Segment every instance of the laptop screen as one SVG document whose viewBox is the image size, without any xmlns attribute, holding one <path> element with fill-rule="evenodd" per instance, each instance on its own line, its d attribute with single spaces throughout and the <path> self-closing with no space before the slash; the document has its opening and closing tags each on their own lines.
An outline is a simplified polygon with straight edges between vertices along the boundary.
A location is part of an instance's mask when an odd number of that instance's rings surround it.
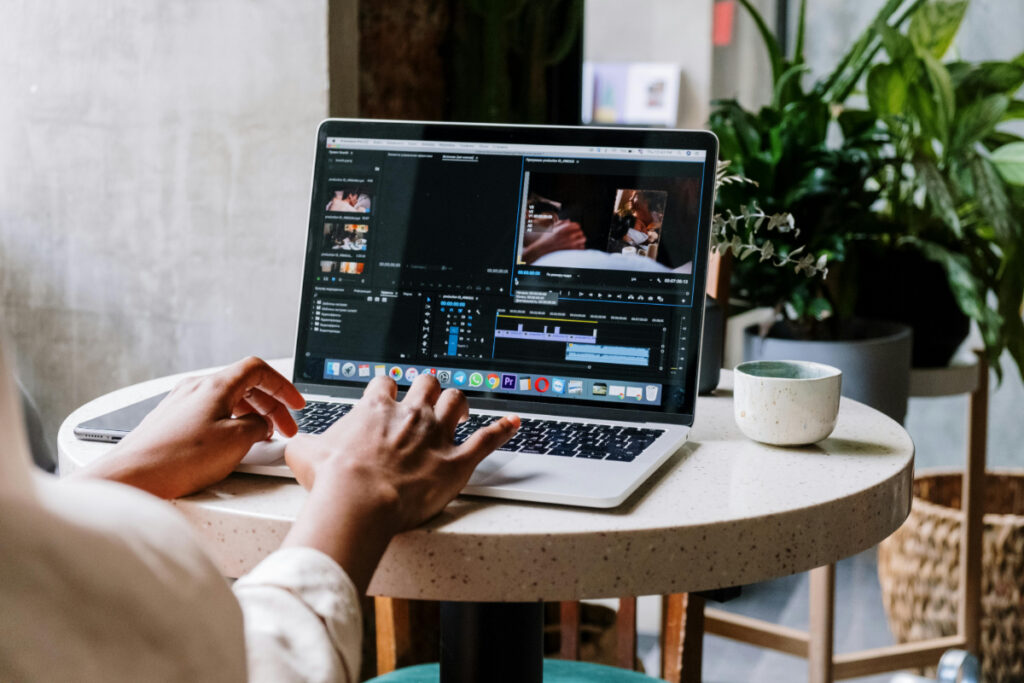
<svg viewBox="0 0 1024 683">
<path fill-rule="evenodd" d="M 693 421 L 717 142 L 705 132 L 499 126 L 329 120 L 320 125 L 316 155 L 294 374 L 300 388 L 345 396 L 357 395 L 374 376 L 387 375 L 406 388 L 420 373 L 434 374 L 442 386 L 463 389 L 476 406 L 612 418 L 642 411 L 675 423 Z"/>
</svg>

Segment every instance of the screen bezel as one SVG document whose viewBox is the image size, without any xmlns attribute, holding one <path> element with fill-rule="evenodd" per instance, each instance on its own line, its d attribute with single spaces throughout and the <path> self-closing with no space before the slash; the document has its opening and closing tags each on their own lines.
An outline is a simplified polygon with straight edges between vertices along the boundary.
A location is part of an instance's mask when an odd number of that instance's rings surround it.
<svg viewBox="0 0 1024 683">
<path fill-rule="evenodd" d="M 313 200 L 325 173 L 326 138 L 335 137 L 405 140 L 608 147 L 691 149 L 705 151 L 700 212 L 698 218 L 697 251 L 692 275 L 694 292 L 706 292 L 711 225 L 715 187 L 714 178 L 718 153 L 718 139 L 711 131 L 632 128 L 550 126 L 498 124 L 475 124 L 353 119 L 327 119 L 319 124 L 312 177 L 298 318 L 296 329 L 293 380 L 302 393 L 359 399 L 365 388 L 365 382 L 331 384 L 299 381 L 303 360 L 299 346 L 303 322 L 308 320 L 313 283 L 306 275 L 309 261 L 317 250 L 315 236 L 319 216 Z M 508 394 L 460 387 L 476 408 L 598 419 L 640 421 L 692 425 L 695 411 L 705 304 L 704 296 L 693 296 L 692 305 L 696 311 L 688 331 L 688 348 L 695 349 L 697 355 L 689 357 L 684 377 L 686 390 L 682 410 L 675 412 L 653 409 L 607 407 L 581 401 L 553 401 L 517 399 Z"/>
</svg>

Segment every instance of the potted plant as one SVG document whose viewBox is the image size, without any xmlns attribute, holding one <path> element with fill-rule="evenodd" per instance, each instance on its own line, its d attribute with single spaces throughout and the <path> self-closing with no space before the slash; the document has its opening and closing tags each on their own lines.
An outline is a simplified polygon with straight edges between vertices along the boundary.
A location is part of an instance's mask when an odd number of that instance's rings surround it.
<svg viewBox="0 0 1024 683">
<path fill-rule="evenodd" d="M 757 205 L 767 214 L 789 211 L 802 231 L 798 245 L 792 233 L 740 236 L 739 242 L 761 245 L 770 239 L 772 252 L 786 258 L 800 250 L 797 268 L 781 269 L 734 248 L 733 293 L 753 306 L 774 308 L 777 320 L 746 346 L 753 355 L 812 358 L 845 368 L 844 394 L 873 404 L 899 420 L 904 415 L 909 377 L 910 336 L 901 328 L 856 317 L 858 313 L 875 314 L 864 302 L 878 296 L 867 285 L 880 275 L 878 255 L 915 253 L 939 265 L 941 286 L 952 290 L 951 299 L 981 326 L 990 358 L 996 359 L 1003 348 L 1010 348 L 1019 365 L 1024 366 L 1020 343 L 1024 338 L 1020 317 L 1008 314 L 1020 308 L 1023 275 L 1007 265 L 1021 254 L 1021 222 L 1010 204 L 1018 191 L 1006 182 L 1014 177 L 1015 148 L 1001 149 L 1017 141 L 979 122 L 968 110 L 943 109 L 946 140 L 956 140 L 947 151 L 974 149 L 974 171 L 944 157 L 929 167 L 924 149 L 941 137 L 935 120 L 906 114 L 897 73 L 921 85 L 932 73 L 937 83 L 909 89 L 927 115 L 926 97 L 947 96 L 934 53 L 946 50 L 958 27 L 963 4 L 930 0 L 889 0 L 829 75 L 805 87 L 803 50 L 805 3 L 801 3 L 793 55 L 787 57 L 749 0 L 740 0 L 756 22 L 768 51 L 773 77 L 773 101 L 755 113 L 730 100 L 716 103 L 710 125 L 720 138 L 722 157 L 732 161 L 734 170 L 757 184 L 737 183 L 723 187 L 717 198 L 721 206 Z M 1017 63 L 1003 70 L 993 65 L 943 67 L 965 92 L 994 89 L 996 71 L 1004 98 Z M 866 83 L 869 95 L 867 109 L 849 105 L 856 87 Z M 805 278 L 806 267 L 828 261 L 828 278 Z M 930 195 L 937 175 L 950 189 L 951 201 Z M 1021 105 L 1006 104 L 999 115 L 1018 115 Z M 1001 151 L 989 160 L 989 147 L 998 140 Z M 775 348 L 781 340 L 800 344 L 800 348 Z M 993 308 L 986 299 L 994 295 L 999 299 Z M 958 252 L 958 244 L 965 244 L 970 254 Z M 883 53 L 890 61 L 877 62 Z"/>
<path fill-rule="evenodd" d="M 1024 325 L 1020 313 L 1024 287 L 1024 270 L 1019 267 L 1024 241 L 1024 139 L 997 128 L 1008 118 L 1024 118 L 1024 102 L 1012 99 L 1024 83 L 1024 54 L 1009 62 L 941 62 L 959 28 L 968 4 L 967 0 L 925 3 L 911 18 L 905 35 L 881 24 L 876 26 L 888 59 L 872 65 L 865 82 L 870 109 L 883 127 L 888 151 L 878 172 L 880 229 L 862 251 L 866 257 L 884 264 L 861 281 L 859 312 L 876 317 L 916 322 L 915 365 L 944 366 L 967 332 L 967 317 L 978 323 L 990 364 L 999 371 L 999 356 L 1005 348 L 1024 372 Z M 946 334 L 960 317 L 960 338 Z M 924 344 L 947 337 L 946 348 Z M 933 281 L 935 276 L 949 284 L 945 290 Z"/>
</svg>

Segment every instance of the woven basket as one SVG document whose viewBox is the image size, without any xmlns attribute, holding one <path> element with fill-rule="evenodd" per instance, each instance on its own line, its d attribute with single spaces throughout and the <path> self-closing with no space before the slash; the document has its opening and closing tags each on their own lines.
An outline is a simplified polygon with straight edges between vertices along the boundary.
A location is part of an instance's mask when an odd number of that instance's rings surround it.
<svg viewBox="0 0 1024 683">
<path fill-rule="evenodd" d="M 915 479 L 912 509 L 905 523 L 879 546 L 878 564 L 883 600 L 891 628 L 898 642 L 909 642 L 957 634 L 959 572 L 961 473 L 957 471 L 922 472 Z M 986 478 L 981 591 L 981 657 L 984 680 L 994 683 L 1021 683 L 1024 679 L 1024 471 L 1012 472 L 989 472 Z"/>
</svg>

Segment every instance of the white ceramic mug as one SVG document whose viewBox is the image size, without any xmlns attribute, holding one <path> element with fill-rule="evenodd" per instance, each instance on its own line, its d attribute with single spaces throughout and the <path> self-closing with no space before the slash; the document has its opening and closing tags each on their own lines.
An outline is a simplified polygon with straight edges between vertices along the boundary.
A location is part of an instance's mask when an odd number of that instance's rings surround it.
<svg viewBox="0 0 1024 683">
<path fill-rule="evenodd" d="M 748 438 L 771 445 L 791 446 L 815 443 L 829 436 L 835 427 L 838 414 L 842 371 L 829 365 L 806 361 L 746 361 L 736 366 L 734 373 L 734 417 L 739 428 Z"/>
</svg>

